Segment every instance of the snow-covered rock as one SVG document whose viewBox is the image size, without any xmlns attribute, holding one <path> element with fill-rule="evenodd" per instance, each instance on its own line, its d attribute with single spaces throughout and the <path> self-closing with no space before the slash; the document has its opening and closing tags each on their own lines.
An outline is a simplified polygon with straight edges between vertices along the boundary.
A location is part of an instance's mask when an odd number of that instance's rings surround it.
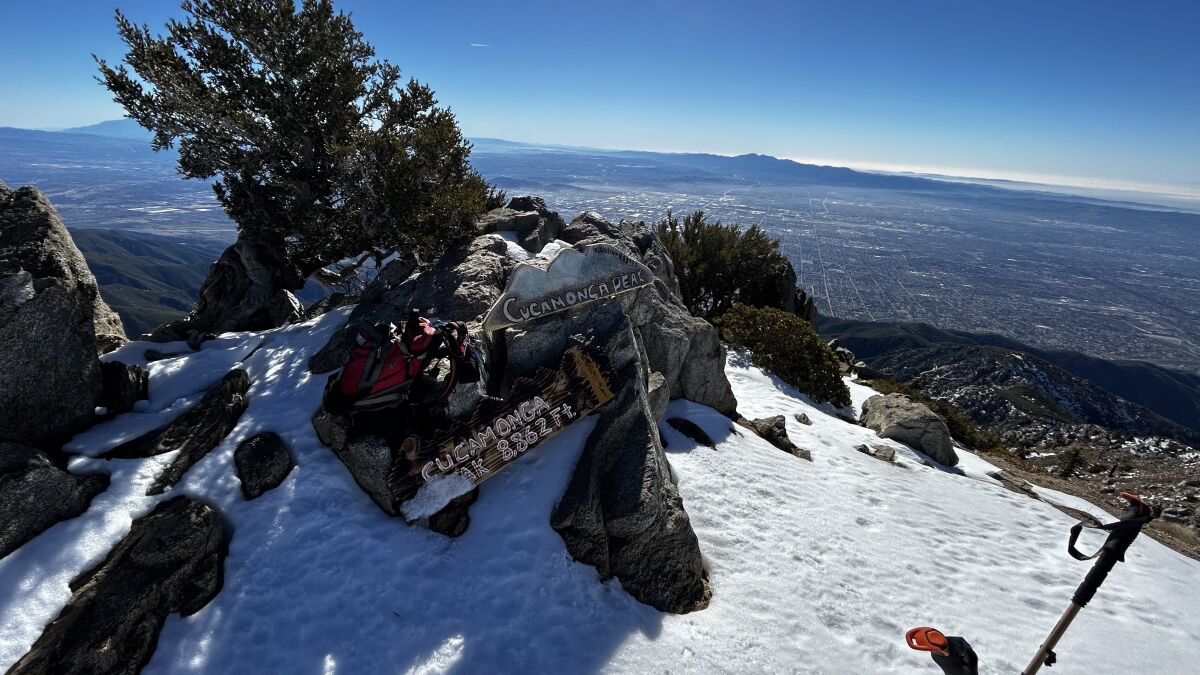
<svg viewBox="0 0 1200 675">
<path fill-rule="evenodd" d="M 9 675 L 46 675 L 102 673 L 136 673 L 153 655 L 159 631 L 168 613 L 187 615 L 198 612 L 221 589 L 223 560 L 226 552 L 225 533 L 219 516 L 210 506 L 182 495 L 157 505 L 153 512 L 134 521 L 129 532 L 99 566 L 71 580 L 71 600 L 24 657 L 8 671 Z"/>
</svg>

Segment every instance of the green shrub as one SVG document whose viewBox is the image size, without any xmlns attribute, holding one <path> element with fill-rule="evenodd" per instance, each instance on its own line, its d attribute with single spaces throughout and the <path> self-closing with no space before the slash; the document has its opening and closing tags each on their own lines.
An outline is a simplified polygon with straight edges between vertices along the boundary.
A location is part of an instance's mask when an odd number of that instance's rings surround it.
<svg viewBox="0 0 1200 675">
<path fill-rule="evenodd" d="M 967 415 L 952 404 L 929 397 L 916 387 L 886 378 L 871 380 L 871 387 L 884 394 L 895 393 L 903 394 L 926 405 L 944 420 L 953 438 L 971 450 L 992 452 L 1005 450 L 1003 443 L 997 434 L 983 430 Z"/>
<path fill-rule="evenodd" d="M 667 217 L 658 224 L 657 233 L 675 265 L 683 301 L 693 315 L 713 319 L 728 311 L 736 303 L 759 307 L 778 306 L 781 296 L 775 280 L 791 262 L 779 251 L 779 242 L 756 225 L 743 231 L 737 224 L 725 225 L 718 222 L 708 222 L 703 211 L 696 211 L 681 221 L 668 211 Z"/>
<path fill-rule="evenodd" d="M 757 308 L 737 303 L 715 321 L 725 343 L 750 349 L 753 364 L 773 373 L 789 384 L 819 402 L 830 402 L 838 406 L 848 406 L 851 402 L 849 391 L 842 379 L 838 362 L 832 351 L 808 322 L 791 313 L 771 308 Z"/>
</svg>

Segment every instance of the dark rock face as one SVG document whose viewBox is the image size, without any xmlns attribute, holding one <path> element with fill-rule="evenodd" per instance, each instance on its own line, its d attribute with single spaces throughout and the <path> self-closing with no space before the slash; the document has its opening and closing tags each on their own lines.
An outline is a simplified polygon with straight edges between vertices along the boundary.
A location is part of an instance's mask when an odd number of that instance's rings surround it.
<svg viewBox="0 0 1200 675">
<path fill-rule="evenodd" d="M 797 457 L 811 461 L 811 452 L 801 448 L 792 443 L 786 432 L 786 423 L 783 414 L 771 417 L 745 421 L 744 426 L 752 430 L 758 435 L 776 447 Z"/>
<path fill-rule="evenodd" d="M 242 441 L 234 452 L 234 460 L 243 493 L 247 500 L 251 500 L 276 487 L 285 479 L 294 466 L 292 459 L 281 438 L 273 432 L 264 432 Z"/>
<path fill-rule="evenodd" d="M 685 418 L 678 418 L 674 417 L 667 420 L 668 425 L 680 433 L 699 444 L 709 448 L 715 448 L 715 442 L 700 426 Z"/>
<path fill-rule="evenodd" d="M 796 287 L 794 290 L 794 308 L 792 311 L 801 318 L 807 321 L 815 327 L 817 325 L 818 315 L 813 296 L 812 296 L 803 288 Z"/>
<path fill-rule="evenodd" d="M 12 667 L 8 675 L 55 675 L 136 674 L 149 661 L 168 613 L 190 615 L 201 609 L 221 590 L 224 558 L 227 551 L 225 533 L 218 514 L 210 506 L 186 497 L 178 497 L 159 504 L 153 512 L 134 521 L 130 532 L 98 566 L 71 581 L 72 596 L 66 607 L 45 630 L 26 655 Z"/>
<path fill-rule="evenodd" d="M 860 378 L 870 380 L 883 379 L 887 377 L 883 372 L 871 367 L 863 361 L 859 360 L 852 365 L 852 372 Z"/>
<path fill-rule="evenodd" d="M 478 498 L 480 488 L 476 488 L 454 499 L 440 511 L 429 518 L 429 526 L 432 531 L 454 538 L 460 536 L 468 529 L 470 521 L 469 508 Z"/>
<path fill-rule="evenodd" d="M 953 466 L 958 463 L 958 457 L 953 448 L 949 431 L 944 422 L 926 406 L 901 394 L 875 395 L 865 401 L 862 408 L 861 423 L 877 432 L 881 437 L 893 439 L 923 452 L 941 464 Z"/>
<path fill-rule="evenodd" d="M 86 511 L 93 497 L 107 488 L 110 478 L 106 475 L 73 475 L 54 465 L 46 455 L 37 449 L 16 443 L 0 442 L 0 558 L 4 557 L 56 523 L 79 515 Z"/>
<path fill-rule="evenodd" d="M 313 426 L 322 443 L 330 447 L 345 466 L 361 489 L 389 516 L 400 515 L 399 505 L 388 487 L 388 477 L 397 454 L 383 438 L 366 435 L 356 435 L 352 433 L 350 420 L 344 416 L 331 414 L 320 409 L 313 419 Z"/>
<path fill-rule="evenodd" d="M 174 460 L 155 481 L 147 491 L 148 495 L 160 494 L 181 479 L 185 472 L 225 438 L 237 423 L 248 404 L 245 394 L 251 384 L 246 370 L 234 369 L 210 389 L 197 405 L 169 424 L 115 448 L 104 455 L 105 459 L 147 457 L 174 450 L 181 450 Z"/>
<path fill-rule="evenodd" d="M 567 488 L 550 519 L 574 559 L 594 566 L 602 578 L 616 577 L 633 597 L 662 611 L 681 613 L 706 607 L 710 595 L 698 543 L 661 446 L 658 430 L 648 406 L 644 374 L 631 325 L 621 317 L 615 323 L 599 323 L 597 334 L 610 334 L 602 347 L 607 353 L 618 397 L 602 408 L 594 431 L 590 435 Z"/>
<path fill-rule="evenodd" d="M 601 215 L 593 211 L 586 211 L 578 215 L 568 224 L 562 228 L 559 234 L 559 238 L 573 245 L 586 240 L 600 238 L 616 238 L 620 236 L 619 228 L 611 223 Z"/>
<path fill-rule="evenodd" d="M 105 361 L 101 364 L 102 390 L 96 405 L 106 408 L 109 414 L 119 414 L 130 411 L 136 401 L 148 399 L 149 372 L 136 365 L 130 365 L 113 361 Z"/>
<path fill-rule="evenodd" d="M 166 342 L 188 339 L 194 335 L 217 334 L 231 331 L 268 329 L 301 319 L 305 310 L 291 291 L 303 287 L 304 281 L 299 270 L 271 247 L 251 241 L 240 240 L 224 251 L 210 269 L 208 276 L 200 289 L 196 309 L 184 319 L 157 327 L 142 338 L 153 341 Z"/>
<path fill-rule="evenodd" d="M 93 422 L 95 404 L 101 390 L 101 372 L 97 355 L 103 348 L 125 340 L 117 315 L 100 298 L 96 281 L 53 207 L 39 191 L 28 187 L 12 191 L 0 184 L 0 351 L 5 361 L 0 371 L 0 439 L 46 447 L 57 445 Z"/>
</svg>

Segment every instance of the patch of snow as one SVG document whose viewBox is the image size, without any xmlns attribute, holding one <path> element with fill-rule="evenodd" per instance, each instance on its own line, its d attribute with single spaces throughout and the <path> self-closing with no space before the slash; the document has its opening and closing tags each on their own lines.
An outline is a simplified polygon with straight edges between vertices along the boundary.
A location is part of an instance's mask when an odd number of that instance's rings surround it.
<svg viewBox="0 0 1200 675">
<path fill-rule="evenodd" d="M 109 470 L 113 483 L 83 516 L 56 525 L 0 562 L 0 672 L 20 658 L 70 596 L 68 581 L 94 564 L 128 531 L 131 520 L 174 494 L 190 494 L 216 507 L 233 529 L 222 592 L 196 615 L 168 617 L 147 673 L 305 672 L 720 672 L 937 673 L 928 656 L 905 647 L 904 630 L 927 624 L 970 639 L 987 674 L 1019 672 L 1090 567 L 1067 558 L 1063 548 L 1072 519 L 1050 505 L 1004 489 L 986 475 L 995 467 L 962 449 L 956 469 L 925 466 L 917 452 L 836 417 L 835 413 L 732 355 L 727 370 L 743 416 L 785 415 L 792 442 L 813 452 L 811 463 L 782 452 L 709 408 L 685 401 L 672 401 L 664 418 L 686 417 L 706 430 L 718 446 L 702 447 L 662 423 L 669 461 L 701 545 L 714 594 L 708 609 L 682 616 L 664 615 L 631 599 L 616 581 L 601 582 L 593 568 L 573 561 L 548 521 L 597 418 L 584 418 L 482 486 L 469 531 L 454 541 L 384 514 L 369 500 L 334 454 L 318 442 L 310 424 L 326 378 L 307 372 L 307 361 L 346 317 L 344 308 L 304 324 L 226 337 L 177 365 L 154 370 L 151 387 L 160 393 L 150 410 L 123 415 L 72 440 L 73 451 L 93 455 L 169 420 L 239 361 L 251 374 L 249 407 L 232 433 L 164 496 L 146 498 L 144 491 L 172 454 L 137 460 L 73 459 L 72 471 Z M 1196 615 L 1200 565 L 1146 537 L 1139 539 L 1056 649 L 1064 672 L 1192 673 L 1200 631 Z M 242 497 L 231 457 L 239 441 L 266 429 L 281 435 L 297 465 L 281 485 L 252 502 Z M 880 462 L 853 449 L 863 442 L 895 447 L 900 466 Z M 850 381 L 854 413 L 873 391 Z M 807 413 L 812 425 L 794 424 L 793 413 Z"/>
<path fill-rule="evenodd" d="M 459 474 L 451 474 L 443 476 L 437 476 L 422 485 L 415 495 L 401 506 L 401 512 L 408 521 L 412 522 L 434 515 L 456 498 L 471 491 L 475 484 L 469 479 Z"/>
<path fill-rule="evenodd" d="M 572 248 L 572 245 L 562 240 L 556 239 L 547 243 L 537 255 L 537 257 L 547 260 L 552 260 L 560 251 L 568 248 Z"/>
<path fill-rule="evenodd" d="M 507 243 L 507 255 L 512 258 L 518 261 L 523 261 L 528 259 L 532 256 L 528 251 L 521 246 L 519 233 L 506 230 L 490 233 L 490 236 L 498 237 Z"/>
</svg>

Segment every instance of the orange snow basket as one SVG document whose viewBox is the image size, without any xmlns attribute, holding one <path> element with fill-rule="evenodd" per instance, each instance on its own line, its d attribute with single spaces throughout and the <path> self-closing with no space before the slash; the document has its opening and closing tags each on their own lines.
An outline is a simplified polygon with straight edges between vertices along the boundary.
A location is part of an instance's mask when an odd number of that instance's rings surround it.
<svg viewBox="0 0 1200 675">
<path fill-rule="evenodd" d="M 906 632 L 906 640 L 909 647 L 915 650 L 933 652 L 949 657 L 948 647 L 949 643 L 945 635 L 936 629 L 929 627 L 915 627 Z"/>
</svg>

